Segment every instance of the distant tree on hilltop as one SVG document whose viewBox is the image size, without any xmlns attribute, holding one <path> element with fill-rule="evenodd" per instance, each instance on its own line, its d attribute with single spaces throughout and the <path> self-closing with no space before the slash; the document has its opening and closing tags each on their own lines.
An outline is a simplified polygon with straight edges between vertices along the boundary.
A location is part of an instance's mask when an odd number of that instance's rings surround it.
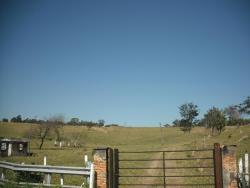
<svg viewBox="0 0 250 188">
<path fill-rule="evenodd" d="M 232 105 L 226 108 L 225 109 L 224 111 L 227 117 L 228 121 L 228 125 L 234 125 L 238 124 L 239 125 L 238 119 L 239 121 L 240 117 L 240 113 L 237 107 Z"/>
<path fill-rule="evenodd" d="M 222 111 L 215 107 L 214 107 L 209 110 L 208 111 L 204 116 L 204 117 L 203 121 L 207 128 L 211 128 L 212 132 L 212 134 L 213 136 L 216 129 L 220 134 L 224 129 L 224 128 L 226 125 L 226 119 L 225 115 Z"/>
<path fill-rule="evenodd" d="M 7 118 L 3 118 L 2 121 L 3 122 L 8 122 L 8 119 Z"/>
<path fill-rule="evenodd" d="M 173 126 L 178 127 L 180 126 L 180 120 L 177 119 L 172 122 Z"/>
<path fill-rule="evenodd" d="M 68 123 L 68 124 L 75 125 L 79 125 L 80 121 L 79 118 L 71 118 L 71 119 Z"/>
<path fill-rule="evenodd" d="M 182 118 L 180 121 L 180 126 L 182 131 L 183 130 L 185 132 L 190 132 L 195 123 L 196 118 L 198 115 L 199 114 L 198 110 L 198 106 L 192 103 L 185 103 L 179 107 L 179 111 Z"/>
<path fill-rule="evenodd" d="M 11 121 L 12 122 L 22 122 L 22 118 L 21 115 L 19 115 L 17 116 L 12 118 Z"/>
<path fill-rule="evenodd" d="M 250 115 L 250 96 L 248 96 L 247 99 L 243 100 L 245 101 L 239 105 L 238 104 L 239 110 L 240 112 L 245 114 Z"/>
<path fill-rule="evenodd" d="M 103 127 L 105 124 L 105 120 L 101 119 L 97 121 L 99 122 L 98 123 L 100 127 Z"/>
</svg>

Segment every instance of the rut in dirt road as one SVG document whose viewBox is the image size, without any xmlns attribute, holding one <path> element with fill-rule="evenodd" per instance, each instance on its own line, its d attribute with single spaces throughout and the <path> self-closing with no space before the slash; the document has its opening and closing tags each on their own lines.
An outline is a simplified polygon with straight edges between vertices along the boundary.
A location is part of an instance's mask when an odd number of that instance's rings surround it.
<svg viewBox="0 0 250 188">
<path fill-rule="evenodd" d="M 164 179 L 164 177 L 158 177 L 154 178 L 145 178 L 144 184 L 149 184 L 158 185 L 153 187 L 164 187 L 164 181 L 167 184 L 181 184 L 183 183 L 183 179 L 181 178 L 173 177 L 169 178 L 165 177 L 165 180 Z M 163 161 L 164 160 L 158 160 L 156 161 L 152 161 L 149 166 L 149 168 L 157 168 L 170 167 L 177 166 L 177 165 L 176 161 L 172 160 L 168 161 L 165 161 L 165 165 Z M 176 175 L 176 172 L 167 171 L 166 169 L 148 169 L 147 171 L 146 169 L 146 174 L 150 176 L 164 176 L 164 172 L 165 174 L 165 176 L 172 175 Z M 163 153 L 157 153 L 154 157 L 154 159 L 163 159 Z M 166 159 L 173 158 L 173 153 L 165 153 L 165 156 L 164 156 Z M 171 187 L 180 188 L 177 186 L 173 186 Z M 148 188 L 153 186 L 146 186 Z"/>
</svg>

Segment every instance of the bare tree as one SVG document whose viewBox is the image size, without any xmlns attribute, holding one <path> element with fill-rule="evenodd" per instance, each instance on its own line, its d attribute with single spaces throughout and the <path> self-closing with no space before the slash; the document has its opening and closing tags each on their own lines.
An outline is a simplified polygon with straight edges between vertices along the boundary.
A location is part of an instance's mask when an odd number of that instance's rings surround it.
<svg viewBox="0 0 250 188">
<path fill-rule="evenodd" d="M 226 108 L 225 108 L 224 112 L 225 112 L 229 120 L 239 119 L 240 117 L 240 113 L 236 106 L 230 105 L 232 106 L 230 106 Z"/>
<path fill-rule="evenodd" d="M 53 133 L 56 135 L 56 139 L 57 141 L 61 141 L 63 132 L 63 129 L 62 129 L 64 121 L 64 117 L 60 115 L 61 116 L 54 116 L 50 118 L 46 121 L 37 125 L 35 128 L 29 129 L 26 135 L 29 138 L 35 138 L 39 140 L 40 140 L 39 149 L 41 150 L 45 141 L 47 137 Z"/>
<path fill-rule="evenodd" d="M 52 130 L 51 131 L 55 133 L 56 137 L 56 141 L 60 141 L 58 142 L 62 141 L 63 131 L 64 119 L 65 119 L 63 115 L 56 115 L 52 117 L 51 117 L 48 122 L 50 125 Z"/>
<path fill-rule="evenodd" d="M 40 124 L 38 127 L 38 138 L 40 139 L 40 143 L 39 148 L 41 151 L 44 141 L 50 132 L 51 131 L 51 127 L 50 124 L 46 123 L 44 124 Z"/>
</svg>

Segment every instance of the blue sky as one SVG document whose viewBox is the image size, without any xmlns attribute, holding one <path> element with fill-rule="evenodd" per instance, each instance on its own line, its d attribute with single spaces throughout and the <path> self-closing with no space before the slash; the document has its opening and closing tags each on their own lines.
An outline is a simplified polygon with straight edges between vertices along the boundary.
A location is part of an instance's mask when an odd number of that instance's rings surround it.
<svg viewBox="0 0 250 188">
<path fill-rule="evenodd" d="M 98 1 L 30 0 L 2 1 L 0 3 L 0 118 L 6 117 L 10 118 L 19 114 L 25 117 L 33 117 L 44 118 L 58 114 L 63 114 L 66 118 L 77 117 L 83 120 L 94 120 L 103 119 L 108 123 L 116 123 L 132 126 L 159 126 L 159 122 L 164 123 L 171 123 L 174 119 L 179 118 L 178 106 L 187 102 L 192 102 L 198 105 L 200 110 L 200 117 L 212 106 L 222 108 L 232 104 L 241 103 L 250 93 L 250 2 L 246 0 L 233 1 L 229 0 L 224 1 L 212 0 L 203 1 L 197 0 L 161 0 L 128 0 Z"/>
</svg>

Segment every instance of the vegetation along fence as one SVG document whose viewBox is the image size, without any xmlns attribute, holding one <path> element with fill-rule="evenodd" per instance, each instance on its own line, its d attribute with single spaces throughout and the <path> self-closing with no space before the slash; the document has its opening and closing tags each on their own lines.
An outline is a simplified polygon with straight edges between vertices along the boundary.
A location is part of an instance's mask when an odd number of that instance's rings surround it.
<svg viewBox="0 0 250 188">
<path fill-rule="evenodd" d="M 1 176 L 0 184 L 3 185 L 7 183 L 14 183 L 19 184 L 19 186 L 25 185 L 29 185 L 33 187 L 36 186 L 41 186 L 49 187 L 58 186 L 68 188 L 72 188 L 83 187 L 83 185 L 81 186 L 64 185 L 64 175 L 80 175 L 88 177 L 89 181 L 89 188 L 93 188 L 94 186 L 94 168 L 93 164 L 89 165 L 91 166 L 86 168 L 80 167 L 69 167 L 61 166 L 39 165 L 34 165 L 18 164 L 6 162 L 0 162 Z M 19 173 L 28 173 L 28 174 L 32 173 L 43 174 L 43 183 L 23 182 L 12 182 L 6 178 L 6 172 L 7 170 L 14 171 L 12 172 Z M 51 184 L 51 175 L 53 174 L 60 174 L 60 183 L 57 184 L 59 185 Z"/>
<path fill-rule="evenodd" d="M 208 149 L 173 150 L 151 151 L 119 151 L 118 149 L 114 149 L 113 160 L 113 173 L 115 177 L 113 184 L 115 188 L 120 187 L 149 187 L 153 186 L 162 187 L 205 187 L 222 188 L 222 162 L 221 149 L 219 144 L 215 144 L 214 148 Z"/>
</svg>

